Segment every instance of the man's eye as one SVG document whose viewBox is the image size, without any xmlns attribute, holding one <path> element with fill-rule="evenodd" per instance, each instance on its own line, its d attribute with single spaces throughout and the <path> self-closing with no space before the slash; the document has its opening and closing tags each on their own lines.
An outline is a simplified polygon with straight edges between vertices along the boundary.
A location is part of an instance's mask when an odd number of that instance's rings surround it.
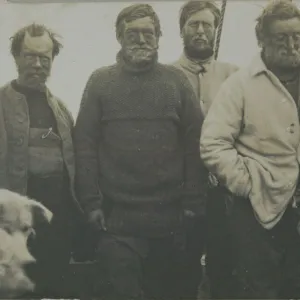
<svg viewBox="0 0 300 300">
<path fill-rule="evenodd" d="M 137 32 L 131 31 L 129 32 L 127 32 L 127 36 L 130 37 L 136 37 L 137 36 Z"/>
<path fill-rule="evenodd" d="M 40 58 L 41 62 L 44 63 L 48 63 L 50 59 L 47 57 L 43 56 L 41 57 Z"/>
<path fill-rule="evenodd" d="M 29 54 L 25 54 L 25 58 L 30 59 L 34 59 L 35 57 L 35 55 Z"/>
<path fill-rule="evenodd" d="M 207 29 L 213 28 L 212 27 L 212 25 L 208 23 L 203 23 L 203 27 Z"/>
<path fill-rule="evenodd" d="M 146 36 L 144 37 L 149 39 L 152 38 L 154 35 L 154 33 L 150 32 L 147 32 L 142 35 Z"/>
</svg>

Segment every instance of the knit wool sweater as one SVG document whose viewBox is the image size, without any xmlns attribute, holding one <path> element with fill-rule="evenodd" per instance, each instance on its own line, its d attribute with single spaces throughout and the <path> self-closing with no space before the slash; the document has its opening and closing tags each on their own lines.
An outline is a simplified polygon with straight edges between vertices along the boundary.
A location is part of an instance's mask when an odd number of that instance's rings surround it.
<svg viewBox="0 0 300 300">
<path fill-rule="evenodd" d="M 203 120 L 199 104 L 191 86 L 183 73 L 172 66 L 162 65 L 156 61 L 145 69 L 134 69 L 129 67 L 119 55 L 117 64 L 96 70 L 89 78 L 83 96 L 74 134 L 77 171 L 77 192 L 83 208 L 87 213 L 95 209 L 105 207 L 105 202 L 109 202 L 110 210 L 106 214 L 108 231 L 120 234 L 127 234 L 139 236 L 159 236 L 168 234 L 180 227 L 182 209 L 203 210 L 202 195 L 206 182 L 206 172 L 200 160 L 199 147 L 200 132 Z"/>
</svg>

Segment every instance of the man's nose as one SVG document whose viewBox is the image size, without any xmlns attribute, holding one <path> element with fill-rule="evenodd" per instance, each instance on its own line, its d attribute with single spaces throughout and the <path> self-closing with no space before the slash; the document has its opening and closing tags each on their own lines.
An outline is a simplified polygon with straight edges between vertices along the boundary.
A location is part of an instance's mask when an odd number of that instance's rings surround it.
<svg viewBox="0 0 300 300">
<path fill-rule="evenodd" d="M 199 34 L 203 34 L 204 32 L 203 24 L 201 23 L 200 22 L 197 29 L 197 33 Z"/>
<path fill-rule="evenodd" d="M 139 33 L 138 40 L 140 45 L 141 44 L 145 44 L 146 43 L 143 33 Z"/>
<path fill-rule="evenodd" d="M 287 44 L 290 49 L 294 49 L 295 47 L 295 42 L 292 36 L 288 36 L 287 39 Z"/>
<path fill-rule="evenodd" d="M 40 57 L 36 56 L 38 57 L 35 58 L 34 67 L 40 68 L 38 67 L 41 67 L 41 62 Z"/>
</svg>

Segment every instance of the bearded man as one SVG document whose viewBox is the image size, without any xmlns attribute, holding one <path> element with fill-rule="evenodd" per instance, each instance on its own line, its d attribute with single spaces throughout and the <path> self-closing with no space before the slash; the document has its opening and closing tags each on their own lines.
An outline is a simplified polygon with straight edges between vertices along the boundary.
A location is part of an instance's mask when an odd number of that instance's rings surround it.
<svg viewBox="0 0 300 300">
<path fill-rule="evenodd" d="M 180 34 L 183 40 L 184 48 L 182 55 L 174 65 L 183 71 L 188 78 L 193 87 L 205 117 L 222 83 L 239 68 L 235 67 L 237 66 L 224 62 L 214 60 L 214 46 L 217 29 L 220 23 L 221 13 L 219 8 L 214 1 L 208 0 L 193 0 L 185 3 L 181 8 L 179 20 Z M 202 274 L 200 262 L 200 258 L 205 246 L 206 253 L 207 271 L 210 280 L 211 294 L 213 298 L 226 298 L 227 291 L 230 287 L 228 280 L 231 274 L 230 251 L 230 244 L 228 240 L 225 199 L 226 195 L 221 187 L 215 186 L 213 180 L 208 190 L 206 210 L 187 219 L 186 225 L 187 235 L 187 240 L 186 279 L 186 297 L 195 297 Z"/>
<path fill-rule="evenodd" d="M 112 289 L 109 299 L 142 299 L 143 292 L 152 299 L 179 299 L 184 278 L 180 269 L 181 254 L 185 246 L 182 225 L 184 213 L 191 214 L 201 200 L 202 186 L 207 175 L 201 163 L 199 151 L 199 140 L 202 121 L 200 106 L 194 94 L 192 87 L 183 73 L 174 67 L 165 65 L 159 63 L 157 50 L 161 32 L 159 18 L 149 4 L 136 4 L 123 9 L 118 15 L 116 23 L 116 34 L 121 47 L 116 64 L 96 70 L 89 79 L 83 95 L 81 106 L 75 127 L 75 150 L 77 169 L 76 182 L 78 197 L 91 224 L 100 230 L 99 257 L 106 265 L 108 276 Z"/>
<path fill-rule="evenodd" d="M 79 212 L 80 208 L 73 191 L 75 170 L 72 137 L 73 120 L 71 115 L 61 100 L 50 93 L 46 83 L 51 71 L 53 60 L 59 53 L 62 46 L 52 31 L 43 25 L 37 24 L 31 24 L 17 31 L 11 39 L 11 53 L 15 61 L 18 72 L 18 77 L 0 88 L 0 187 L 20 194 L 39 201 L 52 212 L 54 216 L 51 226 L 42 226 L 42 224 L 34 224 L 37 234 L 37 239 L 29 243 L 29 248 L 37 263 L 28 269 L 29 275 L 36 284 L 36 293 L 43 297 L 62 297 L 63 279 L 71 257 L 71 221 L 74 211 Z"/>
<path fill-rule="evenodd" d="M 206 115 L 222 83 L 227 78 L 238 69 L 237 66 L 224 62 L 214 60 L 214 46 L 217 29 L 220 23 L 221 15 L 220 10 L 214 1 L 208 0 L 191 0 L 184 4 L 181 9 L 179 19 L 180 35 L 183 39 L 184 49 L 182 54 L 178 61 L 173 64 L 182 70 L 186 75 L 191 83 L 200 102 L 203 114 Z"/>
<path fill-rule="evenodd" d="M 297 229 L 299 222 L 299 215 L 297 207 L 300 148 L 299 103 L 300 45 L 300 12 L 295 4 L 287 0 L 269 2 L 257 20 L 256 31 L 258 42 L 262 49 L 250 66 L 235 73 L 223 84 L 205 119 L 202 132 L 200 153 L 205 164 L 218 180 L 219 184 L 228 190 L 231 195 L 230 202 L 231 209 L 230 218 L 230 230 L 233 246 L 235 290 L 230 298 L 277 299 L 298 299 L 300 295 L 300 238 Z"/>
</svg>

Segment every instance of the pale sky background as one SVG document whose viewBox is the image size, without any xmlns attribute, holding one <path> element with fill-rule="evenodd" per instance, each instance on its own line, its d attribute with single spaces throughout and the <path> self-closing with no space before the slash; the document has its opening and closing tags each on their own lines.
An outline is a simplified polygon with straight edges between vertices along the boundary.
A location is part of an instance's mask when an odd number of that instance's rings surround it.
<svg viewBox="0 0 300 300">
<path fill-rule="evenodd" d="M 48 85 L 53 93 L 60 97 L 66 104 L 76 118 L 83 90 L 87 80 L 92 71 L 99 67 L 114 63 L 116 54 L 119 49 L 115 36 L 114 22 L 120 10 L 133 2 L 116 2 L 61 4 L 11 4 L 0 2 L 0 82 L 1 86 L 16 77 L 16 71 L 14 62 L 9 52 L 9 37 L 13 35 L 16 30 L 32 22 L 41 22 L 47 25 L 62 36 L 64 47 L 59 55 L 54 61 L 52 74 Z M 219 56 L 219 60 L 230 62 L 242 66 L 247 65 L 258 50 L 254 32 L 255 18 L 259 15 L 261 8 L 267 1 L 245 1 L 229 0 L 227 6 Z M 156 11 L 160 18 L 163 34 L 160 41 L 159 58 L 162 63 L 171 63 L 179 57 L 182 51 L 182 43 L 179 33 L 178 17 L 180 8 L 185 1 L 167 1 L 153 2 L 147 1 Z"/>
</svg>

